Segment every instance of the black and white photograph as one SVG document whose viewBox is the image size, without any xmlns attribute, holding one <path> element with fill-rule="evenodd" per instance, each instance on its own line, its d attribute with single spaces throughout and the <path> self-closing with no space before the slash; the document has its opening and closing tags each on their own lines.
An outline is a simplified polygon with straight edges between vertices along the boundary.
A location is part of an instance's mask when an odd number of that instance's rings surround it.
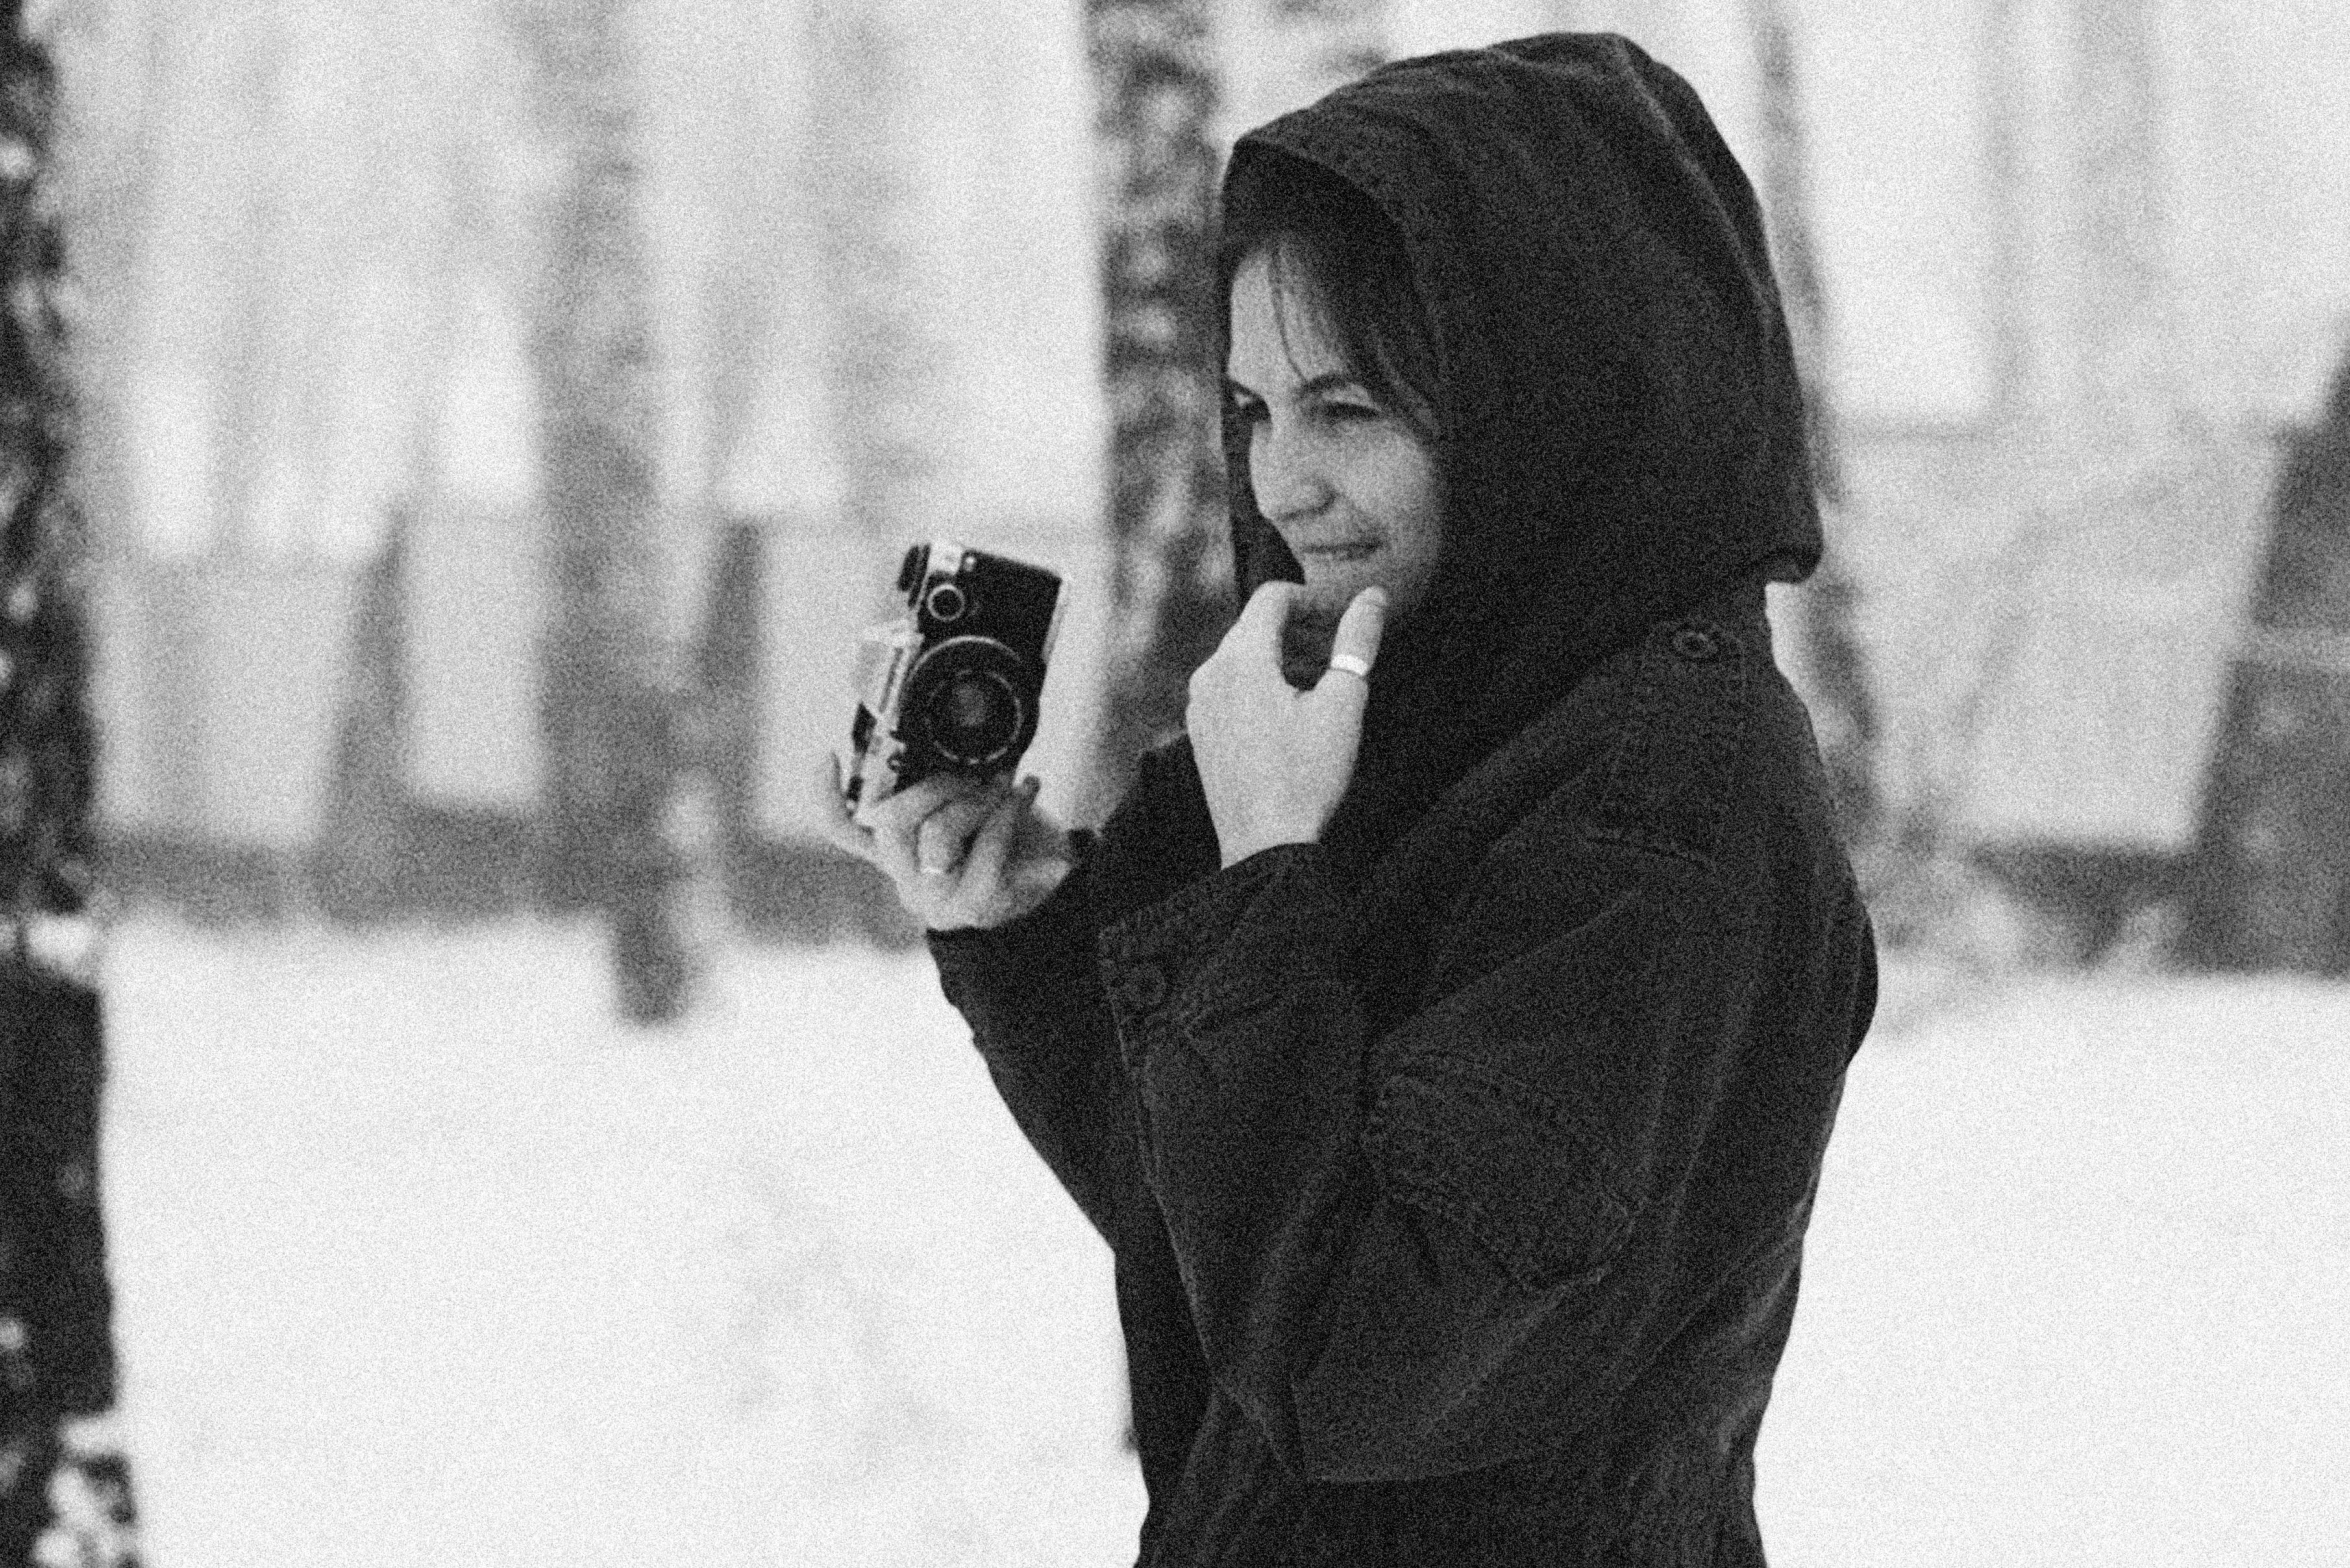
<svg viewBox="0 0 2350 1568">
<path fill-rule="evenodd" d="M 2350 1561 L 2350 84 L 2350 6 L 2287 0 L 0 0 L 0 1568 L 2324 1568 Z"/>
</svg>

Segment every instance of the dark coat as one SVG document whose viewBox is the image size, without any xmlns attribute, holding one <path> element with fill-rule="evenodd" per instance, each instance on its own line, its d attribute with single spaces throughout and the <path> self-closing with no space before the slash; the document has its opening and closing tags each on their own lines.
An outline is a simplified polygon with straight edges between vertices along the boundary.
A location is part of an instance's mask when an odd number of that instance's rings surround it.
<svg viewBox="0 0 2350 1568">
<path fill-rule="evenodd" d="M 1373 194 L 1409 244 L 1443 351 L 1447 553 L 1431 595 L 1380 657 L 1357 777 L 1322 843 L 1277 847 L 1224 870 L 1186 743 L 1162 749 L 1048 904 L 1007 927 L 933 937 L 941 977 L 1022 1129 L 1112 1248 L 1149 1512 L 1143 1564 L 1760 1564 L 1751 1452 L 1794 1305 L 1800 1246 L 1844 1072 L 1874 1007 L 1874 952 L 1803 709 L 1772 663 L 1761 580 L 1809 570 L 1819 539 L 1803 472 L 1801 411 L 1750 193 L 1687 88 L 1618 38 L 1560 36 L 1391 67 L 1242 142 L 1226 195 L 1247 200 L 1248 161 L 1269 146 L 1315 160 Z M 1244 581 L 1261 574 L 1264 526 L 1238 484 L 1233 512 Z M 1599 299 L 1634 314 L 1561 324 Z"/>
</svg>

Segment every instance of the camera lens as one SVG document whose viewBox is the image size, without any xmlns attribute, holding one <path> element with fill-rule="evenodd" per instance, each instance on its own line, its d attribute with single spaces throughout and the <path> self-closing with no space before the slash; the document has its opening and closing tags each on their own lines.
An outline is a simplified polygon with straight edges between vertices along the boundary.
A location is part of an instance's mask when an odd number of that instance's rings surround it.
<svg viewBox="0 0 2350 1568">
<path fill-rule="evenodd" d="M 962 589 L 952 583 L 943 583 L 932 589 L 927 597 L 926 606 L 931 616 L 941 622 L 952 622 L 961 618 L 967 609 L 967 598 Z"/>
<path fill-rule="evenodd" d="M 909 741 L 938 765 L 960 769 L 984 770 L 998 765 L 1025 745 L 1033 725 L 1034 679 L 1011 649 L 987 639 L 965 638 L 936 648 L 908 679 L 904 708 Z"/>
<path fill-rule="evenodd" d="M 999 722 L 1003 694 L 997 683 L 973 673 L 956 680 L 948 689 L 946 703 L 948 722 L 960 734 L 977 734 Z"/>
<path fill-rule="evenodd" d="M 1019 730 L 1021 716 L 1019 698 L 1001 674 L 987 669 L 960 669 L 937 688 L 925 715 L 932 740 L 944 754 L 959 762 L 979 765 L 1009 752 Z"/>
</svg>

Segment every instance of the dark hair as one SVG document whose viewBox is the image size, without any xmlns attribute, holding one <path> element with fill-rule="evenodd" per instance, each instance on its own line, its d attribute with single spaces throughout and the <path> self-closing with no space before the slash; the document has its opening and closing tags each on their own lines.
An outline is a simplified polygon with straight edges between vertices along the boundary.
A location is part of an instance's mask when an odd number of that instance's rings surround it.
<svg viewBox="0 0 2350 1568">
<path fill-rule="evenodd" d="M 1435 443 L 1441 376 L 1427 311 L 1400 233 L 1382 211 L 1354 185 L 1311 162 L 1270 148 L 1250 148 L 1227 183 L 1217 257 L 1221 316 L 1228 318 L 1231 283 L 1245 257 L 1261 248 L 1267 249 L 1276 300 L 1299 302 L 1351 374 L 1425 443 Z M 1220 347 L 1228 351 L 1228 319 L 1217 327 Z"/>
</svg>

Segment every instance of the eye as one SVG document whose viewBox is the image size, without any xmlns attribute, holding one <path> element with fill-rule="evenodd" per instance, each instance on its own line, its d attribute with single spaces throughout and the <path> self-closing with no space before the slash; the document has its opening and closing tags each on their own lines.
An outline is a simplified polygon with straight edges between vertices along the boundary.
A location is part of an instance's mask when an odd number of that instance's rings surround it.
<svg viewBox="0 0 2350 1568">
<path fill-rule="evenodd" d="M 1355 425 L 1380 422 L 1387 417 L 1384 408 L 1359 394 L 1341 394 L 1317 399 L 1313 406 L 1314 416 L 1328 423 Z"/>
</svg>

